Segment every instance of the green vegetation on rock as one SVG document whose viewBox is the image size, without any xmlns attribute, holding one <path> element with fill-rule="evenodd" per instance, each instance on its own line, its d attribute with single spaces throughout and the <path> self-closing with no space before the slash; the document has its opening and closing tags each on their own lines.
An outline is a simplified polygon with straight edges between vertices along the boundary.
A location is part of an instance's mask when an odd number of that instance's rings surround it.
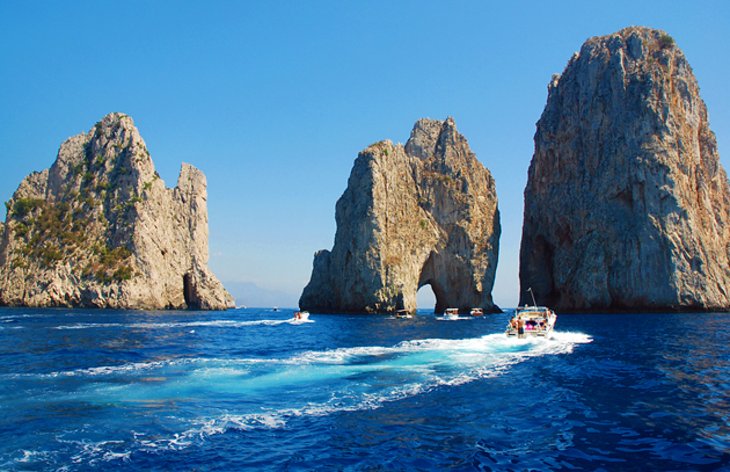
<svg viewBox="0 0 730 472">
<path fill-rule="evenodd" d="M 33 212 L 38 208 L 44 204 L 44 200 L 40 199 L 26 198 L 20 198 L 15 201 L 12 207 L 11 217 L 18 219 L 23 219 L 29 214 Z"/>
<path fill-rule="evenodd" d="M 669 35 L 665 33 L 659 37 L 659 44 L 661 49 L 666 49 L 672 47 L 674 44 L 674 39 Z"/>
<path fill-rule="evenodd" d="M 40 199 L 20 198 L 12 204 L 12 216 L 17 220 L 13 227 L 16 235 L 23 244 L 20 250 L 22 255 L 42 268 L 51 268 L 59 261 L 69 258 L 89 260 L 81 276 L 94 276 L 104 283 L 115 281 L 129 280 L 134 274 L 129 261 L 133 253 L 126 247 L 112 247 L 96 242 L 98 237 L 92 229 L 101 223 L 102 229 L 109 224 L 104 217 L 95 218 L 94 209 L 98 202 L 92 195 L 86 194 L 70 202 L 50 203 Z"/>
</svg>

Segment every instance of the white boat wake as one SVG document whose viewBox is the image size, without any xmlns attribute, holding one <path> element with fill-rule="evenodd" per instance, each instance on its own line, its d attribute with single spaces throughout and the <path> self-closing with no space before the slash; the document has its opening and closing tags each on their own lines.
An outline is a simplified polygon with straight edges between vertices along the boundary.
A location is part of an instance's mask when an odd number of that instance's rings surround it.
<svg viewBox="0 0 730 472">
<path fill-rule="evenodd" d="M 13 374 L 29 376 L 78 378 L 78 389 L 64 393 L 54 392 L 52 400 L 133 407 L 143 405 L 153 408 L 171 408 L 168 415 L 158 415 L 156 431 L 149 430 L 149 425 L 131 425 L 117 436 L 94 442 L 93 432 L 75 431 L 58 437 L 58 441 L 67 443 L 76 449 L 71 461 L 91 465 L 108 462 L 129 460 L 137 452 L 154 453 L 167 450 L 179 450 L 207 441 L 210 437 L 232 431 L 282 428 L 295 418 L 325 416 L 337 413 L 377 409 L 388 403 L 428 393 L 438 388 L 454 388 L 461 385 L 506 374 L 515 365 L 533 358 L 571 353 L 577 345 L 592 342 L 590 336 L 582 333 L 554 332 L 552 339 L 538 338 L 514 339 L 500 333 L 465 339 L 418 339 L 404 341 L 391 346 L 358 346 L 308 351 L 282 357 L 216 358 L 201 357 L 169 359 L 59 371 L 48 374 Z M 206 411 L 184 409 L 186 404 L 195 404 L 196 398 L 217 398 L 224 402 L 225 408 Z M 174 432 L 160 435 L 159 430 Z"/>
</svg>

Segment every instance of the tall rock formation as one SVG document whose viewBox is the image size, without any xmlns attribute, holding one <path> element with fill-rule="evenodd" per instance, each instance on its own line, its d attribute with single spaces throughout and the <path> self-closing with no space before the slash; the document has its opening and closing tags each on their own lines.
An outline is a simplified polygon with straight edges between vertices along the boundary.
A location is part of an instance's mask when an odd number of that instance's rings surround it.
<svg viewBox="0 0 730 472">
<path fill-rule="evenodd" d="M 589 39 L 569 62 L 562 75 L 552 77 L 546 106 L 537 126 L 535 148 L 525 192 L 524 224 L 520 260 L 521 304 L 529 301 L 526 291 L 531 286 L 538 301 L 564 311 L 633 310 L 709 310 L 730 308 L 730 193 L 727 176 L 719 162 L 715 137 L 709 127 L 707 111 L 691 68 L 671 37 L 661 31 L 632 26 L 611 35 Z"/>
<path fill-rule="evenodd" d="M 72 137 L 62 144 L 56 160 L 50 169 L 33 173 L 23 180 L 7 206 L 6 222 L 0 229 L 0 304 L 7 305 L 155 309 L 173 308 L 224 309 L 233 305 L 232 298 L 207 267 L 208 257 L 207 183 L 202 171 L 183 163 L 176 188 L 168 190 L 155 170 L 148 151 L 131 118 L 120 113 L 112 113 L 99 122 L 87 133 Z"/>
<path fill-rule="evenodd" d="M 346 190 L 335 206 L 337 227 L 333 251 L 322 250 L 315 254 L 312 276 L 300 299 L 300 308 L 321 312 L 389 312 L 399 309 L 415 310 L 417 289 L 429 283 L 436 297 L 436 310 L 441 311 L 448 306 L 464 309 L 477 306 L 489 311 L 498 311 L 491 298 L 497 261 L 500 229 L 494 180 L 471 151 L 465 138 L 457 132 L 454 121 L 450 118 L 445 121 L 423 119 L 417 122 L 405 147 L 384 141 L 372 145 L 360 153 L 354 164 Z"/>
</svg>

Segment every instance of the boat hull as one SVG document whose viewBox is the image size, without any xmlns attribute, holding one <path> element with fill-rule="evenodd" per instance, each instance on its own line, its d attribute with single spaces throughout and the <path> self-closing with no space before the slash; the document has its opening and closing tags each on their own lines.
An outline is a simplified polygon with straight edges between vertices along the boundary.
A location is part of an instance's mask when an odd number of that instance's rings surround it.
<svg viewBox="0 0 730 472">
<path fill-rule="evenodd" d="M 526 331 L 521 335 L 524 337 L 548 337 L 551 335 L 553 330 L 549 329 L 550 330 L 544 330 L 540 331 L 536 330 L 534 331 Z M 519 336 L 518 331 L 513 329 L 509 329 L 505 332 L 507 336 Z"/>
</svg>

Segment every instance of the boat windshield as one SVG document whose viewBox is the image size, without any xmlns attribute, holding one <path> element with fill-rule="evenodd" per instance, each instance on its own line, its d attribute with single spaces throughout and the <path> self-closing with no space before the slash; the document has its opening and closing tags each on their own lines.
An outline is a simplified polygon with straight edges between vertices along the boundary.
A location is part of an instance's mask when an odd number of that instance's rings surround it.
<svg viewBox="0 0 730 472">
<path fill-rule="evenodd" d="M 550 311 L 547 307 L 527 306 L 520 308 L 517 309 L 517 314 L 533 313 L 537 313 L 547 315 Z"/>
</svg>

